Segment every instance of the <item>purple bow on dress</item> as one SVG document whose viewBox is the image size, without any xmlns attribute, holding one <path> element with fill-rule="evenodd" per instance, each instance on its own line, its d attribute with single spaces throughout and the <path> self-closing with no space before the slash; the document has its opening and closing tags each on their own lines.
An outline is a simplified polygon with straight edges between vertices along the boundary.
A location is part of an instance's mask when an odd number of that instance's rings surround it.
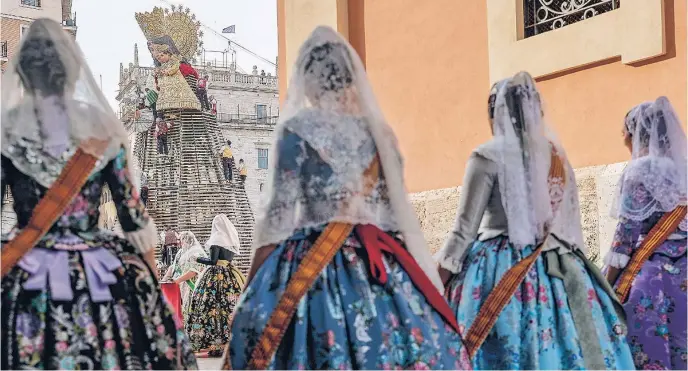
<svg viewBox="0 0 688 371">
<path fill-rule="evenodd" d="M 74 297 L 69 271 L 69 251 L 53 250 L 38 248 L 34 248 L 25 255 L 19 263 L 20 267 L 32 275 L 22 286 L 27 290 L 45 290 L 49 282 L 52 300 L 71 301 Z M 112 299 L 109 286 L 117 282 L 117 277 L 111 272 L 123 266 L 121 262 L 111 251 L 101 248 L 79 251 L 83 259 L 85 271 L 92 302 L 106 302 Z"/>
</svg>

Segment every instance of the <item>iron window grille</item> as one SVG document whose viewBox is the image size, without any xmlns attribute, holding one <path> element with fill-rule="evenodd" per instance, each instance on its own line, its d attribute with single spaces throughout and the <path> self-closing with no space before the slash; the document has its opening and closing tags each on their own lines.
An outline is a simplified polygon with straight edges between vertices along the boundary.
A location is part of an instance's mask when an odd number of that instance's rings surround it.
<svg viewBox="0 0 688 371">
<path fill-rule="evenodd" d="M 523 0 L 523 10 L 524 38 L 530 37 L 575 23 L 619 8 L 620 6 L 620 0 Z"/>
<path fill-rule="evenodd" d="M 21 0 L 21 4 L 26 6 L 37 7 L 41 7 L 41 0 Z"/>
</svg>

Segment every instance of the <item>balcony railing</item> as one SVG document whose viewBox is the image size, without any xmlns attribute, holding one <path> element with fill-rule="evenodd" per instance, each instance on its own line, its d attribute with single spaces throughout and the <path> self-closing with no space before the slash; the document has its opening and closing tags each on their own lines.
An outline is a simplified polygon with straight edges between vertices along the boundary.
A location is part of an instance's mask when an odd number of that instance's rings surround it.
<svg viewBox="0 0 688 371">
<path fill-rule="evenodd" d="M 278 80 L 276 76 L 268 76 L 244 74 L 235 72 L 216 70 L 208 71 L 210 83 L 225 86 L 230 86 L 258 88 L 262 87 L 277 90 Z M 132 67 L 123 78 L 120 84 L 124 85 L 131 81 L 137 81 L 144 80 L 153 73 L 154 68 L 146 66 Z M 201 75 L 203 72 L 202 66 L 194 66 Z"/>
<path fill-rule="evenodd" d="M 8 56 L 8 42 L 6 41 L 2 41 L 0 45 L 0 57 L 5 58 L 9 57 Z"/>
<path fill-rule="evenodd" d="M 276 76 L 268 76 L 247 74 L 225 71 L 211 71 L 210 78 L 211 83 L 228 83 L 231 85 L 245 85 L 256 86 L 277 87 L 278 81 Z"/>
<path fill-rule="evenodd" d="M 218 122 L 223 123 L 241 124 L 260 125 L 274 125 L 277 123 L 279 116 L 272 116 L 268 117 L 266 116 L 260 117 L 257 115 L 251 115 L 231 113 L 225 113 L 219 112 L 217 115 Z"/>
</svg>

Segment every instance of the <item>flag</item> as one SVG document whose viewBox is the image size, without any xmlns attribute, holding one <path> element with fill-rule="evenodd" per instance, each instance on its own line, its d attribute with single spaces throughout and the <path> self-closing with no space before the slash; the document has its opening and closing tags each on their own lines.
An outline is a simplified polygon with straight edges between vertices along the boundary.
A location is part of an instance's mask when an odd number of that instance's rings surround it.
<svg viewBox="0 0 688 371">
<path fill-rule="evenodd" d="M 235 25 L 230 25 L 232 26 L 227 27 L 222 30 L 222 33 L 235 33 Z"/>
</svg>

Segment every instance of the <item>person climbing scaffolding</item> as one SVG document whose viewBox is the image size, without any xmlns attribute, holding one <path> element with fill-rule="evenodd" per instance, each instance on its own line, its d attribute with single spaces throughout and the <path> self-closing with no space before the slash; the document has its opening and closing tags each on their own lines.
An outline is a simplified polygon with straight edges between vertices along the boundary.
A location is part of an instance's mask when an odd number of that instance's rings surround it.
<svg viewBox="0 0 688 371">
<path fill-rule="evenodd" d="M 221 157 L 223 169 L 225 180 L 231 182 L 233 177 L 232 176 L 232 168 L 234 160 L 233 157 L 233 153 L 231 147 L 231 141 L 227 140 L 227 144 L 222 147 L 221 152 Z"/>
<path fill-rule="evenodd" d="M 240 175 L 240 177 L 242 184 L 245 183 L 247 176 L 247 170 L 243 159 L 240 159 L 238 168 Z"/>
<path fill-rule="evenodd" d="M 197 80 L 197 96 L 201 104 L 202 110 L 210 110 L 210 104 L 208 98 L 207 90 L 209 83 L 208 81 L 209 77 L 208 75 L 205 75 Z"/>
<path fill-rule="evenodd" d="M 154 90 L 148 89 L 150 88 L 145 88 L 145 95 L 148 107 L 150 108 L 153 114 L 154 121 L 157 117 L 158 117 L 156 108 L 156 104 L 158 97 L 158 93 Z"/>
<path fill-rule="evenodd" d="M 163 119 L 158 117 L 156 120 L 156 134 L 157 142 L 158 154 L 163 155 L 169 155 L 168 142 L 168 132 L 172 125 L 172 123 L 163 121 Z"/>
</svg>

